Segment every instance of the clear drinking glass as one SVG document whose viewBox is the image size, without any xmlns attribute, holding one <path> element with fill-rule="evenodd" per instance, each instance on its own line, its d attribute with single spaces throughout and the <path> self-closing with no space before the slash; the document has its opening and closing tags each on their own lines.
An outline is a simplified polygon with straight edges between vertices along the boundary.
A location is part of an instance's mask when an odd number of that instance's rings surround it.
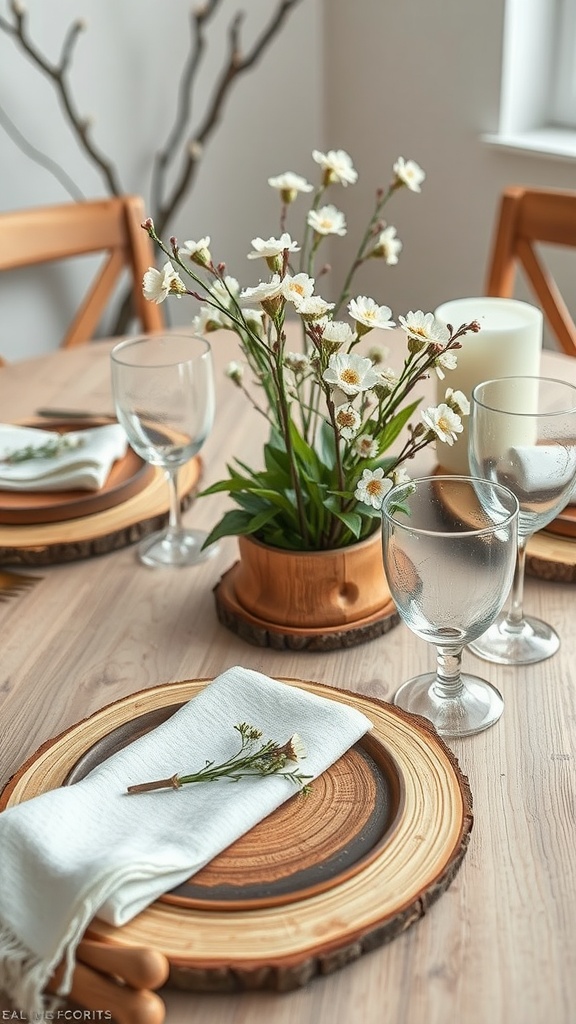
<svg viewBox="0 0 576 1024">
<path fill-rule="evenodd" d="M 383 559 L 388 583 L 401 618 L 417 636 L 435 645 L 437 652 L 437 670 L 406 681 L 394 695 L 393 703 L 430 720 L 443 737 L 460 737 L 480 732 L 495 723 L 503 712 L 503 700 L 498 690 L 483 679 L 461 672 L 461 656 L 464 646 L 484 632 L 500 612 L 510 589 L 516 560 L 518 501 L 506 487 L 483 480 L 451 475 L 417 479 L 393 488 L 386 496 L 382 505 Z"/>
<path fill-rule="evenodd" d="M 507 485 L 517 496 L 520 508 L 518 524 L 518 554 L 509 612 L 499 617 L 486 633 L 469 646 L 474 653 L 487 660 L 503 664 L 528 664 L 546 659 L 557 651 L 560 641 L 554 629 L 540 620 L 523 614 L 523 592 L 526 544 L 533 533 L 550 523 L 570 500 L 576 478 L 576 387 L 566 382 L 539 377 L 507 377 L 483 382 L 473 389 L 469 430 L 469 462 L 473 473 Z"/>
<path fill-rule="evenodd" d="M 194 565 L 212 556 L 217 549 L 214 545 L 201 549 L 207 533 L 183 528 L 177 482 L 179 468 L 194 457 L 203 445 L 212 427 L 215 407 L 213 372 L 210 346 L 202 337 L 168 333 L 133 337 L 116 345 L 111 354 L 112 388 L 117 417 L 125 430 L 131 447 L 146 461 L 165 470 L 170 495 L 169 520 L 166 528 L 147 537 L 138 545 L 138 556 L 145 564 L 155 567 Z"/>
</svg>

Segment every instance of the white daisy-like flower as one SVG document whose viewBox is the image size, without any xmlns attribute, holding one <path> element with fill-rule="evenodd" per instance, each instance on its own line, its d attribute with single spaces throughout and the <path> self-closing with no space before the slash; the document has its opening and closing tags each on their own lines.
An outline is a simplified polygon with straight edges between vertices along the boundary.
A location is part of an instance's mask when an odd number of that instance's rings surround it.
<svg viewBox="0 0 576 1024">
<path fill-rule="evenodd" d="M 296 252 L 300 251 L 300 247 L 298 243 L 292 240 L 290 234 L 285 232 L 278 239 L 271 237 L 265 240 L 259 237 L 252 239 L 253 251 L 247 255 L 247 259 L 270 258 L 281 256 L 285 250 L 292 252 Z"/>
<path fill-rule="evenodd" d="M 355 493 L 355 498 L 367 505 L 369 505 L 376 509 L 381 509 L 383 500 L 385 496 L 392 487 L 392 480 L 385 476 L 382 467 L 379 467 L 374 470 L 365 469 L 361 477 L 357 482 Z"/>
<path fill-rule="evenodd" d="M 313 158 L 321 167 L 324 173 L 324 184 L 339 183 L 345 187 L 349 184 L 354 184 L 358 178 L 358 174 L 353 165 L 351 157 L 344 150 L 339 150 L 335 151 L 331 150 L 325 154 L 315 149 L 312 154 Z"/>
<path fill-rule="evenodd" d="M 193 262 L 201 266 L 209 266 L 211 263 L 211 256 L 209 248 L 210 242 L 210 236 L 206 236 L 197 242 L 191 240 L 185 241 L 183 246 L 179 247 L 179 253 L 180 257 L 187 257 Z"/>
<path fill-rule="evenodd" d="M 391 474 L 393 485 L 396 486 L 403 484 L 409 483 L 411 480 L 411 478 L 407 472 L 402 466 L 393 470 Z"/>
<path fill-rule="evenodd" d="M 148 300 L 159 304 L 163 302 L 170 293 L 179 296 L 186 292 L 186 288 L 179 275 L 170 261 L 166 261 L 161 271 L 151 267 L 144 273 L 142 285 L 144 297 Z"/>
<path fill-rule="evenodd" d="M 379 375 L 374 369 L 371 360 L 354 353 L 347 354 L 341 353 L 336 353 L 330 356 L 328 367 L 323 374 L 323 379 L 332 386 L 337 388 L 349 396 L 355 395 L 373 388 L 379 381 Z"/>
<path fill-rule="evenodd" d="M 308 193 L 313 191 L 313 185 L 309 183 L 301 176 L 289 171 L 268 179 L 268 184 L 281 193 L 281 197 L 284 203 L 292 203 L 299 193 Z"/>
<path fill-rule="evenodd" d="M 240 294 L 240 299 L 248 301 L 261 302 L 275 298 L 281 294 L 282 288 L 282 280 L 278 274 L 274 274 L 269 282 L 260 282 L 257 286 L 253 287 L 244 288 Z"/>
<path fill-rule="evenodd" d="M 470 409 L 470 402 L 464 393 L 460 390 L 455 390 L 451 388 L 447 388 L 445 395 L 445 401 L 458 415 L 469 415 Z"/>
<path fill-rule="evenodd" d="M 355 340 L 355 334 L 349 324 L 343 321 L 328 321 L 324 327 L 322 336 L 324 340 L 342 346 L 348 346 Z"/>
<path fill-rule="evenodd" d="M 317 210 L 311 210 L 308 215 L 307 220 L 308 225 L 318 234 L 324 235 L 334 234 L 343 237 L 346 233 L 346 223 L 344 214 L 333 205 L 329 204 Z"/>
<path fill-rule="evenodd" d="M 198 315 L 193 318 L 192 325 L 194 332 L 201 334 L 214 331 L 228 326 L 229 322 L 218 309 L 211 306 L 202 306 Z"/>
<path fill-rule="evenodd" d="M 362 422 L 359 414 L 350 403 L 339 407 L 336 411 L 335 418 L 341 437 L 347 440 L 351 440 L 357 432 Z"/>
<path fill-rule="evenodd" d="M 295 373 L 302 374 L 308 370 L 310 366 L 310 357 L 304 353 L 296 352 L 286 352 L 284 360 L 285 365 Z"/>
<path fill-rule="evenodd" d="M 457 440 L 457 435 L 463 431 L 463 426 L 460 416 L 444 402 L 436 407 L 430 407 L 421 413 L 422 419 L 427 427 L 434 433 L 439 440 L 452 446 L 455 440 Z"/>
<path fill-rule="evenodd" d="M 378 454 L 378 443 L 369 434 L 363 434 L 356 438 L 353 445 L 355 452 L 363 458 L 375 458 Z"/>
<path fill-rule="evenodd" d="M 348 310 L 351 316 L 356 322 L 369 330 L 374 328 L 385 329 L 393 328 L 395 324 L 391 319 L 391 309 L 387 306 L 380 306 L 371 298 L 364 296 L 359 296 L 355 299 L 352 299 L 348 306 Z"/>
<path fill-rule="evenodd" d="M 225 370 L 225 375 L 235 383 L 239 385 L 242 383 L 244 372 L 244 365 L 237 361 L 230 361 Z"/>
<path fill-rule="evenodd" d="M 421 192 L 421 185 L 425 178 L 425 173 L 415 161 L 410 160 L 406 161 L 403 157 L 399 157 L 393 167 L 393 170 L 398 184 L 405 185 L 410 190 L 416 192 Z"/>
<path fill-rule="evenodd" d="M 390 225 L 380 232 L 371 255 L 378 257 L 383 258 L 388 265 L 396 265 L 398 262 L 398 256 L 402 249 L 402 242 L 396 236 L 397 232 L 395 227 Z"/>
<path fill-rule="evenodd" d="M 399 376 L 398 372 L 388 366 L 388 368 L 379 370 L 380 383 L 391 390 L 393 390 L 397 385 L 399 381 Z"/>
<path fill-rule="evenodd" d="M 282 284 L 282 293 L 285 299 L 295 304 L 296 306 L 304 300 L 310 298 L 313 294 L 315 280 L 304 273 L 300 273 L 294 276 L 287 274 L 284 278 Z"/>
<path fill-rule="evenodd" d="M 437 375 L 440 380 L 444 380 L 445 376 L 444 369 L 451 370 L 455 369 L 457 365 L 457 353 L 451 350 L 439 355 L 434 362 L 434 368 Z"/>
<path fill-rule="evenodd" d="M 223 280 L 216 280 L 209 289 L 211 294 L 220 302 L 226 306 L 230 306 L 233 299 L 238 299 L 240 292 L 240 286 L 237 279 L 227 274 Z"/>
<path fill-rule="evenodd" d="M 297 313 L 305 320 L 316 321 L 326 316 L 329 311 L 334 308 L 334 303 L 328 303 L 320 296 L 311 295 L 302 299 L 301 301 L 295 304 Z"/>
<path fill-rule="evenodd" d="M 426 313 L 420 310 L 413 312 L 408 312 L 405 317 L 400 314 L 399 321 L 401 326 L 406 333 L 417 340 L 429 343 L 445 344 L 449 339 L 450 335 L 446 326 L 435 319 L 434 315 L 430 312 Z"/>
<path fill-rule="evenodd" d="M 307 754 L 307 749 L 304 742 L 298 733 L 294 733 L 286 743 L 279 747 L 276 753 L 284 756 L 287 760 L 297 762 L 306 758 Z"/>
<path fill-rule="evenodd" d="M 253 332 L 257 334 L 261 334 L 263 330 L 263 324 L 264 312 L 261 308 L 260 310 L 247 308 L 243 310 L 243 315 L 246 322 Z"/>
</svg>

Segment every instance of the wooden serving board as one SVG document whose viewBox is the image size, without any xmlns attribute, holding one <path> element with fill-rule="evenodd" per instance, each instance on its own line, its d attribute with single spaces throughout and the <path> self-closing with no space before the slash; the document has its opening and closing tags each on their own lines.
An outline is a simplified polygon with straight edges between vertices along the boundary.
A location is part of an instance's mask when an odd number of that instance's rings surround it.
<svg viewBox="0 0 576 1024">
<path fill-rule="evenodd" d="M 375 725 L 365 741 L 314 785 L 318 792 L 313 806 L 300 796 L 293 797 L 280 816 L 276 812 L 258 826 L 260 836 L 245 836 L 212 862 L 213 877 L 205 876 L 201 890 L 160 899 L 120 929 L 94 919 L 87 936 L 117 946 L 146 946 L 160 951 L 170 960 L 172 984 L 188 990 L 232 991 L 243 988 L 287 990 L 303 985 L 315 975 L 329 973 L 398 935 L 420 918 L 451 883 L 465 855 L 472 826 L 471 794 L 453 755 L 428 722 L 381 701 L 316 683 L 287 679 L 288 683 L 351 705 L 365 713 Z M 143 690 L 106 707 L 42 746 L 11 779 L 0 797 L 0 810 L 62 784 L 89 769 L 93 761 L 155 721 L 198 693 L 209 680 L 196 679 Z M 339 845 L 339 824 L 360 838 L 377 802 L 378 777 L 389 801 L 370 838 L 371 849 L 357 849 L 352 864 L 341 866 L 328 881 L 319 881 L 327 850 Z M 251 862 L 259 843 L 286 854 L 271 873 L 293 875 L 289 893 L 269 893 L 261 881 L 259 894 L 253 892 L 257 874 Z M 330 838 L 312 844 L 304 856 L 304 877 L 299 876 L 294 840 L 301 830 L 306 838 L 327 828 Z M 223 900 L 217 887 L 235 871 L 240 892 Z M 352 828 L 345 823 L 350 802 L 362 803 L 360 792 L 366 797 L 367 810 L 358 807 Z M 340 817 L 336 827 L 330 827 L 335 813 Z M 209 891 L 215 881 L 216 899 Z"/>
<path fill-rule="evenodd" d="M 141 488 L 129 498 L 108 508 L 75 518 L 50 522 L 16 525 L 0 524 L 0 565 L 44 565 L 74 561 L 111 552 L 135 542 L 166 524 L 169 509 L 168 488 L 163 469 L 152 467 L 152 471 Z M 197 456 L 181 468 L 179 474 L 179 491 L 183 507 L 189 506 L 201 479 L 202 466 L 201 457 Z"/>
</svg>

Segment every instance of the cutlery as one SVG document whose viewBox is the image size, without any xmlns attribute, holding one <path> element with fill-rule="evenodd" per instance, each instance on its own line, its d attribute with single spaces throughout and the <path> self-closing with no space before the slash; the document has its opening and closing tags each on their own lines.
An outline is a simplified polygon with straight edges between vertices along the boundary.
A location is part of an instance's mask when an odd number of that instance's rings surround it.
<svg viewBox="0 0 576 1024">
<path fill-rule="evenodd" d="M 99 412 L 83 409 L 62 408 L 52 407 L 42 407 L 35 410 L 35 415 L 43 418 L 52 419 L 69 419 L 73 420 L 92 419 L 105 419 L 116 420 L 115 414 L 111 412 Z"/>
<path fill-rule="evenodd" d="M 0 601 L 6 601 L 19 595 L 29 589 L 36 583 L 40 581 L 44 577 L 38 576 L 30 576 L 9 572 L 4 570 L 0 570 Z"/>
<path fill-rule="evenodd" d="M 117 1024 L 162 1024 L 165 1016 L 165 1007 L 161 997 L 150 990 L 167 980 L 169 969 L 168 960 L 159 952 L 145 948 L 119 948 L 84 939 L 77 949 L 77 961 L 74 971 L 72 985 L 68 998 L 72 1001 L 91 1010 L 110 1010 Z M 48 992 L 55 993 L 64 971 L 62 964 L 52 977 L 48 985 Z"/>
</svg>

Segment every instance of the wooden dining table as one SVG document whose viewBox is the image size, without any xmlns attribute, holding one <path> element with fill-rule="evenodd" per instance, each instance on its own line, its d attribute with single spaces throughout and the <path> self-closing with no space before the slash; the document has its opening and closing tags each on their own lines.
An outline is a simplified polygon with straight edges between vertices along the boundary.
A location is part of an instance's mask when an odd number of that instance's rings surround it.
<svg viewBox="0 0 576 1024">
<path fill-rule="evenodd" d="M 449 743 L 473 795 L 474 823 L 469 849 L 452 884 L 420 920 L 392 941 L 358 957 L 340 969 L 291 992 L 243 991 L 223 994 L 184 992 L 168 987 L 162 992 L 169 1024 L 197 1021 L 215 1024 L 571 1024 L 576 1020 L 576 629 L 574 583 L 526 577 L 525 609 L 553 624 L 562 639 L 559 654 L 528 668 L 488 664 L 465 651 L 464 667 L 489 679 L 504 695 L 505 710 L 498 724 L 481 734 Z M 154 570 L 138 563 L 132 543 L 103 555 L 68 562 L 13 568 L 38 578 L 33 586 L 0 604 L 1 653 L 0 670 L 0 785 L 4 784 L 42 744 L 105 706 L 137 691 L 180 680 L 212 678 L 235 664 L 277 677 L 319 682 L 389 702 L 401 682 L 434 666 L 434 650 L 400 624 L 374 641 L 327 652 L 281 650 L 251 645 L 218 622 L 212 590 L 237 557 L 236 539 L 226 538 L 215 557 L 194 568 Z M 109 364 L 110 341 L 104 341 L 15 363 L 0 368 L 0 409 L 3 422 L 29 421 L 42 406 L 99 415 L 112 412 Z M 238 357 L 234 335 L 221 332 L 211 338 L 216 368 L 217 408 L 215 424 L 201 454 L 204 486 L 219 480 L 233 456 L 257 463 L 262 429 L 243 394 L 224 373 L 227 362 Z M 185 523 L 208 530 L 230 504 L 227 495 L 198 497 L 185 512 Z M 548 351 L 543 356 L 542 374 L 576 381 L 576 360 Z"/>
</svg>

